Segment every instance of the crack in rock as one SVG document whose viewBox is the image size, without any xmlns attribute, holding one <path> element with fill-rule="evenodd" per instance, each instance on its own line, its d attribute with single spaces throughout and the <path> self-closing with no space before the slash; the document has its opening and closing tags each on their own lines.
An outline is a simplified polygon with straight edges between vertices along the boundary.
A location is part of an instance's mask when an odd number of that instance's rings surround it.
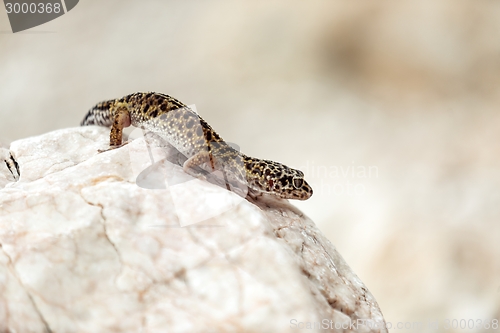
<svg viewBox="0 0 500 333">
<path fill-rule="evenodd" d="M 95 204 L 85 199 L 81 193 L 80 191 L 80 195 L 85 202 L 89 205 L 98 207 L 100 208 L 101 224 L 103 228 L 104 236 L 109 244 L 112 246 L 117 256 L 120 266 L 120 272 L 117 276 L 117 278 L 122 274 L 124 265 L 123 259 L 121 254 L 118 248 L 115 243 L 111 240 L 110 236 L 109 236 L 106 224 L 107 219 L 104 214 L 103 209 L 104 211 L 104 207 L 101 203 Z M 115 282 L 116 284 L 116 279 Z"/>
<path fill-rule="evenodd" d="M 0 242 L 0 249 L 5 255 L 8 259 L 8 266 L 10 267 L 11 271 L 21 287 L 25 292 L 31 303 L 34 309 L 44 326 L 45 330 L 46 333 L 53 333 L 48 323 L 41 312 L 33 298 L 33 297 L 24 284 L 19 276 L 17 271 L 16 270 L 11 258 L 8 254 L 3 248 L 2 244 Z"/>
<path fill-rule="evenodd" d="M 102 222 L 101 222 L 103 229 L 105 238 L 112 247 L 117 255 L 121 267 L 123 268 L 123 262 L 121 254 L 118 249 L 116 245 L 110 238 L 107 230 L 106 221 L 107 220 L 103 212 L 104 208 L 105 207 L 101 204 L 95 204 L 86 200 L 80 191 L 80 195 L 85 202 L 89 205 L 99 207 L 100 209 L 100 214 Z"/>
</svg>

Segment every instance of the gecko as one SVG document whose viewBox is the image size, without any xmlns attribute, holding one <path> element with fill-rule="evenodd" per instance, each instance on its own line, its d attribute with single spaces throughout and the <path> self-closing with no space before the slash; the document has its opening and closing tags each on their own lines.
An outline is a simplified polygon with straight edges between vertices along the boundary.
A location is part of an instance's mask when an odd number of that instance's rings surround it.
<svg viewBox="0 0 500 333">
<path fill-rule="evenodd" d="M 211 172 L 218 170 L 224 175 L 224 181 L 234 188 L 245 189 L 253 195 L 270 194 L 283 199 L 307 200 L 313 193 L 311 186 L 305 181 L 303 172 L 277 162 L 247 156 L 229 145 L 213 130 L 211 126 L 194 111 L 182 102 L 166 94 L 151 92 L 137 92 L 118 99 L 113 99 L 101 102 L 92 107 L 81 122 L 81 126 L 94 125 L 110 127 L 110 150 L 122 146 L 123 128 L 131 125 L 153 133 L 166 141 L 187 158 L 182 165 L 184 171 L 190 175 L 194 174 L 193 170 L 198 167 Z"/>
</svg>

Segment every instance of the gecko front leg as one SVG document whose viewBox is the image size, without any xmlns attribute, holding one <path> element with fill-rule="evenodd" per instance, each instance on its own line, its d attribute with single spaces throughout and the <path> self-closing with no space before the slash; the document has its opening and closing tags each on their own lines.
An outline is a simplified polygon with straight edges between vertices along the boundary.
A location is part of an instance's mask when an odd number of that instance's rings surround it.
<svg viewBox="0 0 500 333">
<path fill-rule="evenodd" d="M 128 142 L 122 143 L 123 135 L 123 128 L 128 127 L 131 125 L 130 113 L 128 109 L 128 105 L 125 103 L 118 103 L 116 108 L 112 114 L 114 114 L 114 118 L 110 133 L 110 148 L 103 150 L 99 150 L 99 154 L 100 153 L 114 149 L 119 148 L 127 144 Z"/>
<path fill-rule="evenodd" d="M 214 156 L 210 152 L 206 150 L 202 150 L 184 162 L 183 167 L 184 172 L 194 177 L 205 180 L 207 179 L 205 174 L 196 172 L 200 169 L 209 172 L 208 176 L 214 176 L 219 179 L 220 175 L 215 175 L 214 171 L 216 171 Z M 224 187 L 230 191 L 230 187 L 226 175 L 222 167 L 220 180 L 224 183 L 218 185 Z M 208 164 L 209 171 L 201 167 L 204 164 Z"/>
</svg>

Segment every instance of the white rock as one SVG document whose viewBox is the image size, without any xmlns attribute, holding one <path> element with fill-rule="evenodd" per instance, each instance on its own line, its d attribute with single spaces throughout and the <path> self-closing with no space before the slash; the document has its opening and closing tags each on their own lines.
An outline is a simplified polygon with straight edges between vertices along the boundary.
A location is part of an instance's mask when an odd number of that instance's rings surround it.
<svg viewBox="0 0 500 333">
<path fill-rule="evenodd" d="M 315 325 L 309 332 L 387 332 L 382 315 L 374 298 L 329 242 L 308 218 L 286 201 L 260 199 L 252 203 L 209 182 L 189 178 L 180 167 L 165 161 L 156 163 L 156 176 L 141 185 L 158 189 L 141 188 L 135 183 L 139 174 L 151 165 L 151 155 L 155 162 L 165 157 L 159 149 L 148 152 L 143 139 L 138 139 L 121 148 L 99 154 L 96 150 L 107 148 L 109 129 L 95 127 L 84 127 L 61 130 L 11 143 L 10 150 L 19 164 L 21 176 L 17 183 L 2 169 L 0 184 L 0 332 L 17 332 L 292 332 Z M 335 325 L 347 327 L 351 321 L 350 329 L 335 329 Z M 327 325 L 333 329 L 321 329 L 320 325 Z M 366 326 L 357 321 L 365 319 Z"/>
</svg>

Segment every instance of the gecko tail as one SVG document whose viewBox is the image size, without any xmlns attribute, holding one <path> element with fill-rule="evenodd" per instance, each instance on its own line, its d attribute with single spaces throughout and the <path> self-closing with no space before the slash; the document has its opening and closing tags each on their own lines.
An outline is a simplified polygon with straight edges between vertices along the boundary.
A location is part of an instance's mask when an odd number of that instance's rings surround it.
<svg viewBox="0 0 500 333">
<path fill-rule="evenodd" d="M 111 106 L 113 105 L 113 101 L 102 102 L 97 104 L 90 109 L 80 124 L 82 126 L 94 125 L 110 127 L 113 122 L 111 115 Z"/>
</svg>

